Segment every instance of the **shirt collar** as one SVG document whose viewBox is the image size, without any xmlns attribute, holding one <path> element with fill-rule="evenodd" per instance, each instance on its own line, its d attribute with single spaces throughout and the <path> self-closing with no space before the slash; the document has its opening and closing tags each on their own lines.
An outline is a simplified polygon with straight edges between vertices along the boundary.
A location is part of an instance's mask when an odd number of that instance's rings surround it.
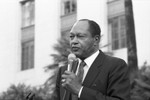
<svg viewBox="0 0 150 100">
<path fill-rule="evenodd" d="M 96 52 L 84 60 L 84 61 L 88 67 L 90 67 L 100 52 L 99 51 L 98 49 Z"/>
</svg>

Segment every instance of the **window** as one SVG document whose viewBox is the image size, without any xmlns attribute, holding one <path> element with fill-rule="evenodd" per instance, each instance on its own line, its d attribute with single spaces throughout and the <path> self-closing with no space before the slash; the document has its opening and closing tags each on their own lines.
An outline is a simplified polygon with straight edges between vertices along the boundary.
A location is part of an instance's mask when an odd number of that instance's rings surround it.
<svg viewBox="0 0 150 100">
<path fill-rule="evenodd" d="M 109 40 L 111 41 L 109 41 L 111 44 L 111 50 L 117 50 L 123 48 L 127 47 L 126 46 L 126 27 L 125 23 L 126 25 L 125 20 L 126 20 L 125 17 L 125 3 L 124 5 L 125 0 L 106 0 L 108 1 L 107 5 L 108 3 L 108 24 Z"/>
<path fill-rule="evenodd" d="M 25 70 L 29 69 L 34 68 L 34 18 L 35 20 L 34 11 L 35 9 L 34 4 L 34 0 L 27 0 L 22 2 L 21 1 L 22 13 L 22 21 L 21 36 L 22 37 L 21 42 L 22 49 L 21 50 L 21 70 Z"/>
<path fill-rule="evenodd" d="M 114 17 L 110 19 L 109 20 L 109 25 L 111 28 L 111 36 L 112 50 L 115 50 L 126 47 L 126 35 L 125 20 L 125 16 L 123 15 L 121 16 Z"/>
<path fill-rule="evenodd" d="M 33 68 L 34 64 L 33 61 L 34 63 L 34 42 L 32 41 L 27 41 L 29 42 L 22 43 L 22 66 L 21 70 L 25 70 L 28 69 Z"/>
<path fill-rule="evenodd" d="M 108 0 L 106 1 L 111 2 L 115 1 L 117 0 Z"/>
<path fill-rule="evenodd" d="M 22 2 L 22 27 L 26 27 L 32 25 L 34 25 L 34 1 L 32 0 L 28 1 L 30 0 Z"/>
<path fill-rule="evenodd" d="M 61 9 L 62 13 L 62 17 L 63 15 L 72 14 L 70 13 L 76 12 L 76 0 L 62 0 L 62 5 Z"/>
</svg>

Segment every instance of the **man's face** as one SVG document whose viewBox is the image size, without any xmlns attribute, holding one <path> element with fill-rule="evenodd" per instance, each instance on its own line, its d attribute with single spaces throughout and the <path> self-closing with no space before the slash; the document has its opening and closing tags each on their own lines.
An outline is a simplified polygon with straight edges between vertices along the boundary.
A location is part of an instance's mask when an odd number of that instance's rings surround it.
<svg viewBox="0 0 150 100">
<path fill-rule="evenodd" d="M 87 21 L 80 21 L 76 23 L 73 27 L 70 32 L 70 44 L 72 52 L 78 57 L 82 59 L 84 59 L 91 55 L 92 55 L 95 50 L 94 43 L 95 45 L 94 37 L 92 37 L 92 36 L 88 29 L 89 29 L 89 25 Z"/>
</svg>

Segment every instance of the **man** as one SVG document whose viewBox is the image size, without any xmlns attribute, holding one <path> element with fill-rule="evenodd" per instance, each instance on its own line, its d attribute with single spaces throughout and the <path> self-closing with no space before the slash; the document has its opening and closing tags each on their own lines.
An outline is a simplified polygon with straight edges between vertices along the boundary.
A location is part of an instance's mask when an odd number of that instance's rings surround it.
<svg viewBox="0 0 150 100">
<path fill-rule="evenodd" d="M 85 19 L 81 19 L 75 23 L 70 32 L 70 44 L 73 55 L 74 53 L 78 58 L 86 63 L 85 68 L 84 66 L 83 71 L 84 69 L 82 82 L 79 82 L 79 78 L 76 73 L 76 72 L 71 71 L 67 71 L 67 66 L 65 67 L 60 68 L 57 79 L 56 84 L 56 88 L 58 99 L 56 100 L 130 100 L 130 90 L 128 72 L 128 68 L 124 60 L 118 58 L 112 57 L 106 55 L 100 50 L 99 49 L 100 36 L 101 31 L 99 25 L 95 22 L 91 20 Z M 77 99 L 72 99 L 73 96 L 77 97 L 75 98 Z"/>
</svg>

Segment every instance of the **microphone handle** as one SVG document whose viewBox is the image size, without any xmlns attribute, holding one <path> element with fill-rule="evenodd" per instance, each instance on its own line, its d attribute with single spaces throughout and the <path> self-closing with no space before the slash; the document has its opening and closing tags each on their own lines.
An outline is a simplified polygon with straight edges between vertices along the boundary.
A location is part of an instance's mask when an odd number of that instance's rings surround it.
<svg viewBox="0 0 150 100">
<path fill-rule="evenodd" d="M 68 66 L 67 71 L 71 71 L 70 72 L 72 71 L 73 61 L 74 60 L 70 60 Z"/>
<path fill-rule="evenodd" d="M 73 71 L 75 74 L 79 61 L 77 60 L 72 60 L 71 62 L 70 60 L 67 68 L 67 71 L 71 71 L 69 72 Z"/>
</svg>

